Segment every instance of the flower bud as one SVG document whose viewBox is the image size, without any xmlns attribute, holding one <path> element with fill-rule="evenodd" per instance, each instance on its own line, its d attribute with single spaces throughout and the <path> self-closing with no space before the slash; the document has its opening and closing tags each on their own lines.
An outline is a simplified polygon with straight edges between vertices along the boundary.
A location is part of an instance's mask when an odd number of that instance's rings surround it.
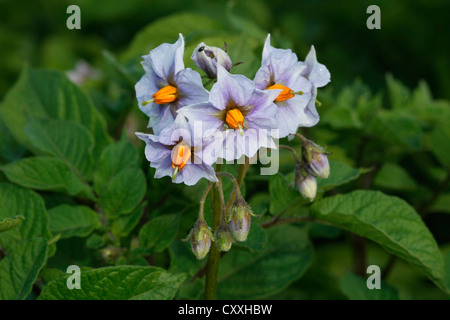
<svg viewBox="0 0 450 320">
<path fill-rule="evenodd" d="M 295 181 L 296 185 L 303 197 L 311 201 L 313 201 L 316 196 L 317 190 L 317 183 L 316 178 L 309 173 L 307 171 L 304 167 L 299 164 L 296 166 Z"/>
<path fill-rule="evenodd" d="M 230 210 L 229 225 L 233 235 L 236 240 L 241 242 L 246 240 L 250 229 L 251 221 L 251 217 L 253 214 L 250 208 L 247 204 L 244 199 L 240 198 L 241 199 L 237 198 L 234 202 Z"/>
<path fill-rule="evenodd" d="M 326 151 L 320 146 L 309 140 L 305 139 L 302 146 L 302 151 L 303 159 L 305 163 L 310 174 L 324 179 L 328 178 L 330 172 L 330 168 L 328 159 Z"/>
<path fill-rule="evenodd" d="M 210 249 L 211 243 L 213 239 L 212 234 L 210 229 L 204 220 L 197 220 L 189 235 L 190 239 L 191 248 L 198 260 L 202 259 L 206 256 Z"/>
<path fill-rule="evenodd" d="M 217 47 L 210 47 L 206 45 L 202 42 L 197 46 L 192 55 L 191 58 L 194 62 L 196 66 L 205 71 L 209 78 L 213 79 L 217 78 L 217 66 L 218 64 L 225 68 L 228 71 L 230 71 L 233 65 L 231 60 L 227 53 L 223 50 Z"/>
<path fill-rule="evenodd" d="M 309 168 L 312 174 L 316 176 L 324 179 L 328 178 L 330 172 L 330 168 L 328 158 L 326 154 L 324 153 L 313 152 L 312 155 L 310 164 Z"/>
<path fill-rule="evenodd" d="M 231 231 L 229 226 L 226 223 L 222 223 L 217 230 L 215 235 L 216 243 L 218 247 L 221 251 L 225 252 L 229 251 L 232 245 L 233 241 L 233 235 Z"/>
</svg>

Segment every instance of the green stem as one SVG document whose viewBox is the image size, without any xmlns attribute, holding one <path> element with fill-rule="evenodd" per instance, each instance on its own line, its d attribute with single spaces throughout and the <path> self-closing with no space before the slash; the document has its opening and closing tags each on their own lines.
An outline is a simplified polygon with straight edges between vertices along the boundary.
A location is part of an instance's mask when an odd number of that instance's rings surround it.
<svg viewBox="0 0 450 320">
<path fill-rule="evenodd" d="M 240 192 L 240 187 L 242 184 L 248 169 L 249 169 L 250 165 L 249 160 L 246 156 L 245 160 L 245 164 L 241 164 L 239 170 L 238 176 L 237 179 L 237 183 L 239 187 L 239 189 L 238 189 Z M 227 203 L 226 207 L 225 212 L 228 213 L 233 202 L 235 198 L 236 194 L 236 188 L 234 188 Z"/>
<path fill-rule="evenodd" d="M 213 242 L 209 255 L 207 265 L 206 273 L 205 296 L 205 300 L 215 300 L 216 298 L 217 280 L 219 264 L 220 256 L 220 251 L 216 243 L 217 242 Z M 211 202 L 213 213 L 213 220 L 212 231 L 214 235 L 221 222 L 222 211 L 223 209 L 221 203 L 221 197 L 219 188 L 213 188 L 211 195 Z M 221 172 L 222 168 L 222 164 L 216 164 L 216 173 Z M 221 184 L 220 177 L 217 178 Z"/>
<path fill-rule="evenodd" d="M 295 150 L 295 149 L 289 146 L 285 145 L 279 145 L 279 149 L 284 149 L 290 151 L 293 155 L 297 163 L 301 163 L 301 160 L 299 156 Z"/>
</svg>

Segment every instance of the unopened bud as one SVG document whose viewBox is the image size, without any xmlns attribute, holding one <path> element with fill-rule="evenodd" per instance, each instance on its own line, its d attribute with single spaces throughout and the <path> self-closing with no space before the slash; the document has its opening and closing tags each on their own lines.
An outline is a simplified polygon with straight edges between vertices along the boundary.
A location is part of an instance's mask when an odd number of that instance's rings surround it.
<svg viewBox="0 0 450 320">
<path fill-rule="evenodd" d="M 203 259 L 207 255 L 209 251 L 211 246 L 211 242 L 213 239 L 212 234 L 210 229 L 204 220 L 197 220 L 189 235 L 190 239 L 191 248 L 198 260 Z"/>
<path fill-rule="evenodd" d="M 229 251 L 232 245 L 233 241 L 233 235 L 231 231 L 229 226 L 226 223 L 222 223 L 217 230 L 215 235 L 216 243 L 218 247 L 221 251 L 225 252 Z"/>
<path fill-rule="evenodd" d="M 191 58 L 194 62 L 196 66 L 205 71 L 209 78 L 213 79 L 217 78 L 217 66 L 218 64 L 225 68 L 228 71 L 230 71 L 233 65 L 231 60 L 227 53 L 223 50 L 217 47 L 210 47 L 202 42 L 197 46 L 192 55 Z"/>
<path fill-rule="evenodd" d="M 313 175 L 324 179 L 328 178 L 330 171 L 329 160 L 328 162 L 327 152 L 320 146 L 309 140 L 305 139 L 304 138 L 302 146 L 302 153 L 304 161 L 308 171 Z"/>
<path fill-rule="evenodd" d="M 243 198 L 237 198 L 234 202 L 230 210 L 229 225 L 234 237 L 237 241 L 241 241 L 241 242 L 246 240 L 250 229 L 251 221 L 251 217 L 253 214 L 250 208 L 247 204 Z"/>
<path fill-rule="evenodd" d="M 303 197 L 311 201 L 313 201 L 316 196 L 317 190 L 317 183 L 316 178 L 309 173 L 307 171 L 304 167 L 299 164 L 298 164 L 296 169 L 295 180 L 296 185 Z"/>
<path fill-rule="evenodd" d="M 309 168 L 312 174 L 318 177 L 326 179 L 329 176 L 330 172 L 330 168 L 328 158 L 326 154 L 324 153 L 313 152 L 310 163 Z"/>
</svg>

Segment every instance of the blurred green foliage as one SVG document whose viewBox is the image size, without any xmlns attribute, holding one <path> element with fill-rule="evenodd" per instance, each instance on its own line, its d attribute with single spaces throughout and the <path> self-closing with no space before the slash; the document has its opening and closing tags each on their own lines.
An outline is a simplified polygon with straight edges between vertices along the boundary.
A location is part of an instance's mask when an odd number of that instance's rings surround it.
<svg viewBox="0 0 450 320">
<path fill-rule="evenodd" d="M 312 1 L 252 0 L 234 1 L 233 13 L 238 17 L 233 20 L 224 12 L 233 2 L 223 1 L 181 0 L 160 1 L 154 0 L 132 0 L 124 2 L 116 0 L 78 1 L 57 0 L 23 1 L 3 0 L 0 4 L 2 20 L 0 27 L 0 42 L 2 46 L 2 58 L 0 62 L 0 97 L 18 76 L 25 60 L 35 67 L 57 68 L 64 70 L 73 69 L 77 60 L 83 59 L 95 65 L 101 62 L 103 48 L 118 54 L 125 49 L 136 33 L 151 22 L 168 15 L 179 12 L 194 12 L 207 16 L 221 24 L 229 31 L 246 32 L 262 37 L 269 31 L 282 47 L 291 47 L 303 58 L 314 43 L 320 59 L 326 63 L 332 74 L 333 85 L 339 89 L 357 76 L 376 90 L 384 87 L 384 73 L 391 72 L 409 87 L 417 85 L 418 79 L 426 79 L 434 95 L 443 98 L 450 98 L 449 54 L 450 42 L 445 35 L 450 26 L 447 14 L 450 8 L 450 3 L 445 0 L 422 0 L 396 1 L 380 0 L 375 3 L 381 8 L 381 30 L 370 30 L 366 29 L 367 7 L 373 2 L 348 0 L 337 1 L 331 0 Z M 82 30 L 67 30 L 66 25 L 66 7 L 71 4 L 77 4 L 81 7 Z M 165 25 L 166 32 L 172 30 L 175 25 Z M 202 20 L 197 22 L 202 27 Z"/>
</svg>

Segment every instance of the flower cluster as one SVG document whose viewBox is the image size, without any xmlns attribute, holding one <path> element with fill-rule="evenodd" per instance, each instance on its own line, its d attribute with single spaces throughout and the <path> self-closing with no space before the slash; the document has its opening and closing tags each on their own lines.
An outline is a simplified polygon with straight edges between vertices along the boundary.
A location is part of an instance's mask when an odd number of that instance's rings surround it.
<svg viewBox="0 0 450 320">
<path fill-rule="evenodd" d="M 139 107 L 149 118 L 148 126 L 153 134 L 136 133 L 138 137 L 146 143 L 145 154 L 150 166 L 156 169 L 155 178 L 170 176 L 173 182 L 194 185 L 203 177 L 214 183 L 221 183 L 213 166 L 220 159 L 231 161 L 246 157 L 251 158 L 262 148 L 276 149 L 275 140 L 296 134 L 299 127 L 312 127 L 320 120 L 316 108 L 317 88 L 322 87 L 330 81 L 330 74 L 325 66 L 317 62 L 314 46 L 303 62 L 290 50 L 271 47 L 269 34 L 264 44 L 261 66 L 252 80 L 242 75 L 230 73 L 233 64 L 226 50 L 200 43 L 195 49 L 191 57 L 194 62 L 214 83 L 209 92 L 203 87 L 201 74 L 184 66 L 184 37 L 180 34 L 178 40 L 173 44 L 164 43 L 145 56 L 142 63 L 145 73 L 135 87 Z M 241 196 L 237 196 L 229 209 L 227 225 L 221 224 L 215 236 L 225 252 L 230 248 L 232 237 L 238 241 L 245 241 L 253 213 Z M 199 219 L 191 234 L 191 243 L 194 253 L 200 258 L 205 256 L 214 237 L 203 219 Z M 307 175 L 324 176 L 323 170 L 315 165 L 322 160 L 315 155 L 304 157 L 303 163 L 297 165 L 298 186 L 305 197 L 314 198 L 304 190 L 309 189 Z"/>
</svg>

